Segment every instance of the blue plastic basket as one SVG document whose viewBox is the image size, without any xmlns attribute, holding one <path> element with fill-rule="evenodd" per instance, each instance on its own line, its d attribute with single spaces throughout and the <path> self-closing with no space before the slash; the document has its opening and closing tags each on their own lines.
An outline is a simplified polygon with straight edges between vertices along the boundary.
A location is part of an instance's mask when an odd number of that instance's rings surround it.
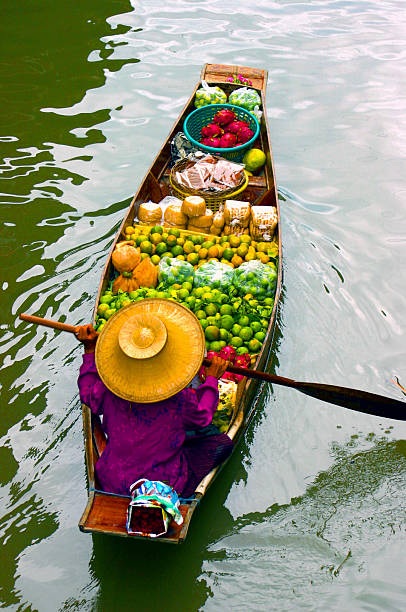
<svg viewBox="0 0 406 612">
<path fill-rule="evenodd" d="M 198 108 L 186 117 L 183 128 L 186 136 L 194 145 L 200 149 L 236 162 L 242 161 L 243 157 L 247 150 L 252 147 L 259 134 L 260 127 L 258 121 L 255 116 L 245 109 L 231 104 L 212 104 Z M 236 120 L 241 120 L 247 122 L 254 135 L 249 141 L 236 147 L 228 148 L 216 148 L 204 145 L 199 142 L 202 128 L 212 122 L 215 115 L 218 111 L 225 108 L 233 110 L 236 115 Z"/>
</svg>

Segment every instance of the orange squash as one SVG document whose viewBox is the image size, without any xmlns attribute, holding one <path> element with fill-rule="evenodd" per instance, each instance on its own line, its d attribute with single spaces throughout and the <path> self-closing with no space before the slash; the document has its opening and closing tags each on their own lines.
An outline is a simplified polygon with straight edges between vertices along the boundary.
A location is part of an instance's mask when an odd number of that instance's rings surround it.
<svg viewBox="0 0 406 612">
<path fill-rule="evenodd" d="M 136 291 L 140 286 L 137 280 L 133 275 L 135 273 L 128 272 L 124 272 L 118 276 L 115 280 L 113 284 L 112 290 L 113 294 L 117 294 L 119 290 L 126 292 Z"/>
<path fill-rule="evenodd" d="M 112 257 L 112 262 L 116 270 L 122 273 L 125 272 L 130 272 L 140 263 L 141 259 L 140 250 L 130 245 L 126 242 L 117 244 L 113 252 Z"/>
<path fill-rule="evenodd" d="M 139 265 L 134 269 L 133 274 L 133 278 L 135 278 L 139 284 L 140 287 L 150 287 L 155 288 L 157 284 L 158 280 L 158 275 L 156 267 L 151 261 L 148 257 L 143 259 Z"/>
</svg>

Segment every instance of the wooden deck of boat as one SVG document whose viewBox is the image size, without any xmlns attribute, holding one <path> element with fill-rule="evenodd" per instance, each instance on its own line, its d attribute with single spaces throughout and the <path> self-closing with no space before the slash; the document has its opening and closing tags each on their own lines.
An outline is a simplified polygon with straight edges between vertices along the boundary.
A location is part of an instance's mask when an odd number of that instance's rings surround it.
<svg viewBox="0 0 406 612">
<path fill-rule="evenodd" d="M 122 496 L 110 495 L 98 491 L 92 492 L 91 501 L 91 506 L 87 516 L 83 517 L 79 526 L 82 532 L 94 532 L 127 537 L 126 523 L 127 509 L 130 498 Z M 173 521 L 171 521 L 167 534 L 159 538 L 159 540 L 171 543 L 180 543 L 185 539 L 189 523 L 189 519 L 188 515 L 192 513 L 199 500 L 194 500 L 190 503 L 181 504 L 179 508 L 184 520 L 182 525 L 178 525 Z"/>
</svg>

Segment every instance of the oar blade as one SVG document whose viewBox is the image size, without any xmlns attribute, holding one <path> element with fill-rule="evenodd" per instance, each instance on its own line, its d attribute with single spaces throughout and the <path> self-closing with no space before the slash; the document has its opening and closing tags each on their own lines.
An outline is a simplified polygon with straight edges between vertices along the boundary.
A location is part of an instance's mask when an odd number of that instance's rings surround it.
<svg viewBox="0 0 406 612">
<path fill-rule="evenodd" d="M 370 414 L 380 417 L 388 418 L 406 421 L 406 402 L 359 390 L 331 385 L 301 382 L 296 381 L 295 388 L 303 393 L 321 400 L 363 413 Z"/>
</svg>

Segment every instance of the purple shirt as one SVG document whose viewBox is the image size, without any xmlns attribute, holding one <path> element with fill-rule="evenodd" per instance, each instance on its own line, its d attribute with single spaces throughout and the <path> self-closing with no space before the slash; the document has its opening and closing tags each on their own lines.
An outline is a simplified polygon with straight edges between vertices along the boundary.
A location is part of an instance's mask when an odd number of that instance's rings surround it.
<svg viewBox="0 0 406 612">
<path fill-rule="evenodd" d="M 123 494 L 129 494 L 129 485 L 141 478 L 164 481 L 170 485 L 181 495 L 190 474 L 189 466 L 182 447 L 186 436 L 186 430 L 204 427 L 210 424 L 218 404 L 218 380 L 210 375 L 196 391 L 188 388 L 163 401 L 145 404 L 132 403 L 117 396 L 107 389 L 97 373 L 94 353 L 84 354 L 78 380 L 81 401 L 90 407 L 93 413 L 103 416 L 103 427 L 108 439 L 106 448 L 96 464 L 96 475 L 103 490 Z"/>
</svg>

